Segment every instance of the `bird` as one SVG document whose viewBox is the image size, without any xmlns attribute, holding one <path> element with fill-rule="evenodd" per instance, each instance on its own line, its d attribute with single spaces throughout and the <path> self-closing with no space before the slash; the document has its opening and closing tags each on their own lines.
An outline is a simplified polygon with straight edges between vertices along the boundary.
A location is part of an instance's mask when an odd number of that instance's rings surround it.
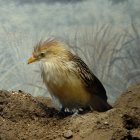
<svg viewBox="0 0 140 140">
<path fill-rule="evenodd" d="M 81 58 L 70 51 L 69 47 L 65 42 L 55 39 L 49 39 L 44 41 L 40 41 L 35 45 L 33 50 L 32 55 L 28 60 L 28 64 L 39 61 L 41 62 L 41 73 L 43 81 L 45 84 L 51 96 L 56 97 L 62 106 L 61 110 L 62 108 L 63 112 L 67 107 L 69 110 L 78 109 L 83 109 L 90 108 L 90 109 L 95 111 L 102 112 L 106 111 L 112 108 L 110 104 L 107 101 L 107 96 L 106 91 L 103 85 L 100 81 L 93 73 L 86 64 Z"/>
</svg>

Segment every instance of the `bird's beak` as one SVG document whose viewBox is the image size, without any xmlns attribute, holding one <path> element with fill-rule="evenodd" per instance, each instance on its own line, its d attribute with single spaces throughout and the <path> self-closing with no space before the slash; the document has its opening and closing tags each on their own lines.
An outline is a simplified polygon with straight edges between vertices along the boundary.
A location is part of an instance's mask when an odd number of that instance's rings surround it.
<svg viewBox="0 0 140 140">
<path fill-rule="evenodd" d="M 28 64 L 30 64 L 36 61 L 37 59 L 36 58 L 32 56 L 32 58 L 31 56 L 28 60 Z"/>
</svg>

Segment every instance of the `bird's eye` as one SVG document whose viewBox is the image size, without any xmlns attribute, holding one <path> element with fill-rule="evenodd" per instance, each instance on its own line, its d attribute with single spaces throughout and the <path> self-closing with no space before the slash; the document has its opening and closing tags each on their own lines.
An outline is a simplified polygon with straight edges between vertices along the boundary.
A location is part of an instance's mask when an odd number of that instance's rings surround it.
<svg viewBox="0 0 140 140">
<path fill-rule="evenodd" d="M 40 53 L 41 58 L 42 57 L 45 57 L 45 53 L 41 52 L 43 53 Z"/>
</svg>

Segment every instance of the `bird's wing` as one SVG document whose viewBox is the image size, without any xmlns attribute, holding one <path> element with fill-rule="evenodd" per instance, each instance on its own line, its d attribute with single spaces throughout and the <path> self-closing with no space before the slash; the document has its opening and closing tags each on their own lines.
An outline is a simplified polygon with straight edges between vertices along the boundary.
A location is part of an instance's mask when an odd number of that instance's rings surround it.
<svg viewBox="0 0 140 140">
<path fill-rule="evenodd" d="M 89 92 L 90 93 L 94 94 L 95 96 L 95 94 L 101 98 L 105 101 L 107 101 L 107 97 L 105 89 L 99 79 L 92 73 L 88 67 L 81 59 L 81 58 L 75 55 L 74 56 L 73 58 L 72 58 L 75 63 L 76 61 L 75 66 L 76 68 L 80 78 L 83 82 L 85 87 Z"/>
</svg>

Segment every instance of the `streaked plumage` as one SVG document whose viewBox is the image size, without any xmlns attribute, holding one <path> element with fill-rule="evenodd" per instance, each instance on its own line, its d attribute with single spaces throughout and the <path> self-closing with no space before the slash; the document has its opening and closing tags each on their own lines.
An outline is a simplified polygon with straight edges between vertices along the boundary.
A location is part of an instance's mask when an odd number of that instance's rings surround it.
<svg viewBox="0 0 140 140">
<path fill-rule="evenodd" d="M 66 107 L 71 109 L 76 108 L 84 108 L 89 107 L 93 108 L 93 110 L 101 111 L 105 111 L 111 108 L 111 107 L 107 102 L 107 97 L 106 92 L 103 86 L 96 76 L 92 73 L 86 64 L 77 56 L 73 54 L 67 49 L 67 45 L 59 41 L 55 40 L 48 40 L 44 42 L 39 42 L 35 47 L 33 52 L 33 56 L 29 59 L 28 63 L 31 63 L 37 60 L 41 60 L 42 62 L 42 76 L 43 80 L 47 87 L 51 95 L 52 95 L 59 99 L 59 100 L 63 107 Z"/>
</svg>

